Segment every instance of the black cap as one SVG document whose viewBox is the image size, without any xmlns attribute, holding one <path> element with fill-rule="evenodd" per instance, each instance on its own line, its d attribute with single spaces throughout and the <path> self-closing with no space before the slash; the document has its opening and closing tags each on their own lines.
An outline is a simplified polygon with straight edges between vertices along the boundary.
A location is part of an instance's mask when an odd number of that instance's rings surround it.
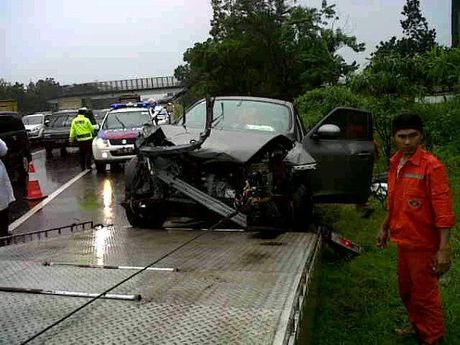
<svg viewBox="0 0 460 345">
<path fill-rule="evenodd" d="M 86 116 L 88 113 L 88 108 L 84 107 L 82 107 L 78 109 L 78 114 L 81 114 Z"/>
<path fill-rule="evenodd" d="M 423 122 L 421 118 L 418 114 L 414 113 L 401 113 L 393 118 L 392 125 L 392 134 L 395 135 L 395 134 L 398 130 L 405 129 L 414 129 L 420 131 L 420 133 L 423 133 Z"/>
</svg>

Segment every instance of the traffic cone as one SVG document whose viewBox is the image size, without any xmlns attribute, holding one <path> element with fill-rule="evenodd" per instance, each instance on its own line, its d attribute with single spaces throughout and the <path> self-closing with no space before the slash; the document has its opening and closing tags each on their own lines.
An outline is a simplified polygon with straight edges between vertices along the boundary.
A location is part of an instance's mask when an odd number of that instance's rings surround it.
<svg viewBox="0 0 460 345">
<path fill-rule="evenodd" d="M 42 193 L 38 180 L 31 180 L 29 175 L 29 179 L 27 189 L 27 194 L 26 199 L 29 200 L 38 200 L 48 197 Z M 36 170 L 32 161 L 29 165 L 29 174 L 31 174 L 35 173 L 37 171 Z"/>
</svg>

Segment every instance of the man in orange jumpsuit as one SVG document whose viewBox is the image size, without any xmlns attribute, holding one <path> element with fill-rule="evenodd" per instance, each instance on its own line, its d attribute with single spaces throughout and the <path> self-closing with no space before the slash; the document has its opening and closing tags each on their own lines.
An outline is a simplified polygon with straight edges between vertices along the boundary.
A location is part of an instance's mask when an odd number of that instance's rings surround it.
<svg viewBox="0 0 460 345">
<path fill-rule="evenodd" d="M 423 124 L 419 115 L 406 113 L 396 116 L 393 121 L 393 136 L 399 151 L 390 159 L 390 167 L 388 177 L 388 215 L 383 224 L 377 239 L 377 246 L 385 248 L 389 239 L 398 245 L 398 268 L 400 296 L 407 310 L 410 322 L 421 344 L 440 344 L 445 334 L 445 328 L 439 286 L 439 277 L 450 269 L 451 263 L 450 230 L 455 224 L 450 191 L 445 167 L 438 159 L 420 147 L 423 136 Z M 409 330 L 399 330 L 399 334 L 408 333 Z"/>
</svg>

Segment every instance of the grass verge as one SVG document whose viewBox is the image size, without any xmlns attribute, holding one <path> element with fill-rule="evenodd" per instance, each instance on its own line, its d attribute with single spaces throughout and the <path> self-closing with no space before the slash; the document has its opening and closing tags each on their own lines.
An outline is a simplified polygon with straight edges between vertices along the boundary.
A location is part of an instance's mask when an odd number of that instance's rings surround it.
<svg viewBox="0 0 460 345">
<path fill-rule="evenodd" d="M 316 315 L 313 339 L 313 345 L 379 344 L 397 345 L 416 344 L 415 339 L 411 337 L 400 339 L 394 335 L 394 328 L 409 325 L 405 311 L 398 294 L 396 268 L 396 247 L 392 245 L 384 251 L 375 246 L 376 236 L 386 212 L 378 202 L 371 201 L 376 210 L 370 219 L 362 219 L 353 206 L 329 206 L 324 209 L 325 222 L 333 225 L 334 229 L 363 246 L 365 252 L 360 256 L 349 261 L 337 261 L 332 252 L 325 248 L 323 256 L 319 286 L 319 299 Z M 451 239 L 454 255 L 454 264 L 451 269 L 441 280 L 441 285 L 447 330 L 445 345 L 460 345 L 460 239 L 459 226 L 453 229 Z M 458 218 L 460 210 L 460 173 L 450 175 L 450 180 L 453 190 L 455 212 Z"/>
</svg>

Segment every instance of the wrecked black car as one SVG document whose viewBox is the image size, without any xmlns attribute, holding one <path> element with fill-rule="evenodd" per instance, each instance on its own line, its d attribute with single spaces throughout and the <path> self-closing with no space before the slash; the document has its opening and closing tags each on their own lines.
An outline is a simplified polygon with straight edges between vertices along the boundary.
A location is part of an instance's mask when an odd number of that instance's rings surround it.
<svg viewBox="0 0 460 345">
<path fill-rule="evenodd" d="M 123 204 L 128 220 L 132 226 L 159 228 L 169 216 L 186 216 L 210 222 L 220 221 L 227 225 L 234 225 L 246 229 L 265 229 L 269 228 L 299 230 L 305 230 L 310 220 L 313 202 L 360 203 L 367 200 L 370 188 L 374 155 L 371 114 L 362 110 L 347 108 L 336 108 L 307 133 L 292 103 L 275 99 L 231 96 L 197 101 L 176 124 L 146 127 L 137 142 L 137 156 L 130 161 L 126 168 L 125 200 Z"/>
</svg>

